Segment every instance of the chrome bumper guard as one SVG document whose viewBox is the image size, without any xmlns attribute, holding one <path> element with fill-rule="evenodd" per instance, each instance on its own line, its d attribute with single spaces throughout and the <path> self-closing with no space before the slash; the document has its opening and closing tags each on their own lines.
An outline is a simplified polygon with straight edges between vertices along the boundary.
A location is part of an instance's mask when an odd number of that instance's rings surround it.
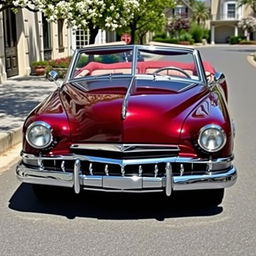
<svg viewBox="0 0 256 256">
<path fill-rule="evenodd" d="M 176 157 L 164 158 L 128 160 L 105 159 L 94 157 L 71 155 L 73 156 L 47 157 L 36 157 L 32 155 L 23 154 L 23 160 L 18 165 L 16 171 L 17 176 L 20 181 L 27 183 L 48 185 L 74 188 L 75 193 L 79 193 L 81 188 L 87 190 L 93 190 L 111 192 L 131 192 L 135 193 L 156 192 L 165 191 L 166 195 L 170 196 L 172 191 L 227 188 L 231 186 L 236 182 L 237 176 L 236 168 L 231 163 L 233 158 L 225 158 L 214 160 L 207 160 Z M 161 177 L 143 177 L 141 172 L 133 176 L 125 176 L 124 172 L 121 176 L 114 176 L 106 174 L 102 176 L 96 175 L 84 175 L 81 171 L 81 161 L 85 160 L 88 161 L 97 162 L 112 163 L 117 161 L 121 167 L 127 165 L 137 163 L 156 163 L 165 162 L 165 175 Z M 172 163 L 203 163 L 207 164 L 209 168 L 206 174 L 194 175 L 173 175 L 172 168 Z M 48 170 L 40 166 L 41 161 L 50 159 L 75 160 L 74 165 L 73 172 L 57 171 Z M 28 166 L 23 161 L 27 159 L 32 159 L 38 161 L 40 167 Z M 224 170 L 213 171 L 212 167 L 219 164 L 225 166 Z"/>
</svg>

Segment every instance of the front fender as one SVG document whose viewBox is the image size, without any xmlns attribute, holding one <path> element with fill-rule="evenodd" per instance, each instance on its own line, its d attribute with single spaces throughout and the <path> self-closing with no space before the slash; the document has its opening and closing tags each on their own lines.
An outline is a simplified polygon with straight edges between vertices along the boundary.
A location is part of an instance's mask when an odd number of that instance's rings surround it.
<svg viewBox="0 0 256 256">
<path fill-rule="evenodd" d="M 30 124 L 36 121 L 43 121 L 47 123 L 51 126 L 52 130 L 52 134 L 54 139 L 53 144 L 48 147 L 47 149 L 43 149 L 44 154 L 51 154 L 51 152 L 57 154 L 63 154 L 68 153 L 70 145 L 70 128 L 68 118 L 59 96 L 59 90 L 54 91 L 49 97 L 34 109 L 27 118 L 23 126 L 23 133 L 25 136 L 27 128 Z M 30 146 L 26 139 L 23 135 L 23 152 L 34 154 L 37 155 L 43 150 L 36 149 Z"/>
<path fill-rule="evenodd" d="M 208 97 L 197 106 L 187 117 L 184 122 L 180 135 L 180 140 L 179 142 L 181 150 L 180 155 L 185 156 L 200 157 L 204 157 L 209 156 L 209 153 L 203 151 L 198 144 L 198 139 L 201 128 L 205 126 L 210 124 L 214 124 L 219 126 L 225 131 L 227 139 L 225 146 L 219 152 L 211 153 L 212 158 L 232 156 L 233 147 L 233 134 L 231 121 L 229 115 L 226 104 L 226 100 L 222 96 L 222 92 L 215 90 L 210 92 Z"/>
</svg>

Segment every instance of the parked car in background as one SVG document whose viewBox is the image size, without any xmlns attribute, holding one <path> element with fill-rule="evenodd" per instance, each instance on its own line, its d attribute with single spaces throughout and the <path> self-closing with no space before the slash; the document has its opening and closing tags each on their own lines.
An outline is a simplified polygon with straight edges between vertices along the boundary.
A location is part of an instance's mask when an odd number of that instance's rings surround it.
<svg viewBox="0 0 256 256">
<path fill-rule="evenodd" d="M 235 183 L 237 175 L 236 169 L 232 163 L 233 157 L 234 126 L 229 115 L 227 103 L 228 97 L 227 84 L 224 74 L 216 72 L 212 65 L 202 61 L 198 50 L 189 47 L 158 45 L 104 45 L 100 46 L 88 46 L 75 52 L 63 84 L 31 112 L 25 121 L 23 130 L 24 136 L 21 162 L 17 166 L 17 176 L 23 182 L 32 183 L 37 195 L 43 195 L 50 186 L 71 187 L 77 194 L 82 189 L 87 190 L 138 193 L 164 192 L 169 197 L 173 191 L 185 191 L 198 190 L 200 195 L 210 204 L 217 205 L 221 203 L 225 189 Z M 57 76 L 55 72 L 50 72 L 50 80 L 56 80 Z"/>
</svg>

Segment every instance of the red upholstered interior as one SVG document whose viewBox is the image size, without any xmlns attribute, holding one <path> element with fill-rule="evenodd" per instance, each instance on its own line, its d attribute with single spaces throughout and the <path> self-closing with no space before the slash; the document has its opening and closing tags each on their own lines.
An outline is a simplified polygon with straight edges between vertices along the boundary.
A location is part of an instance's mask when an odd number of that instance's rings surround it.
<svg viewBox="0 0 256 256">
<path fill-rule="evenodd" d="M 118 73 L 125 74 L 131 74 L 131 62 L 122 62 L 109 64 L 105 64 L 97 62 L 91 62 L 77 72 L 76 77 L 90 75 L 97 75 L 113 73 L 112 74 Z M 186 63 L 167 61 L 147 61 L 143 62 L 138 62 L 137 67 L 137 73 L 141 74 L 152 73 L 161 68 L 168 67 L 176 67 L 184 70 L 191 75 L 194 74 L 196 75 L 196 71 L 195 67 L 193 63 Z M 212 75 L 216 72 L 213 66 L 208 62 L 203 62 L 204 69 L 207 75 Z"/>
</svg>

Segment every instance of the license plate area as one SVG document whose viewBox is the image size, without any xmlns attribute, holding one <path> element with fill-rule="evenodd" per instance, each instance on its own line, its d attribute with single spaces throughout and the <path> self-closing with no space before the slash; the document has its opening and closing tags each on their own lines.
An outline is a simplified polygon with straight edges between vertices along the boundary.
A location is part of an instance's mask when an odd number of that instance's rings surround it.
<svg viewBox="0 0 256 256">
<path fill-rule="evenodd" d="M 103 181 L 102 179 L 103 187 L 104 188 L 108 188 L 124 190 L 127 189 L 142 189 L 142 177 L 136 177 L 138 176 L 130 177 L 118 177 L 116 178 L 108 176 L 103 176 Z"/>
</svg>

